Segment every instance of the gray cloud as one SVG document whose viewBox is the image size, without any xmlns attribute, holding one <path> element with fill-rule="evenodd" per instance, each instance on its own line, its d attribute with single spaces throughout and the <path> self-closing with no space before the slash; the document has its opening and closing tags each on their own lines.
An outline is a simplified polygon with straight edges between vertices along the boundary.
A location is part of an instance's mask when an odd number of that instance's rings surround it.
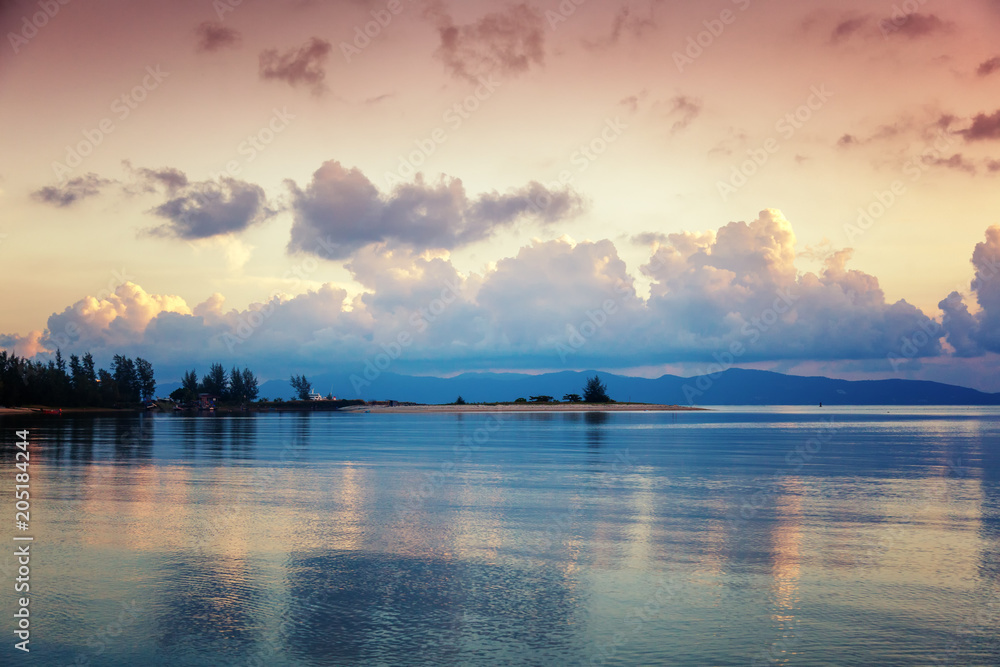
<svg viewBox="0 0 1000 667">
<path fill-rule="evenodd" d="M 241 41 L 241 35 L 238 31 L 219 22 L 206 21 L 200 24 L 195 30 L 197 41 L 196 49 L 200 52 L 213 52 L 225 48 L 238 46 Z"/>
<path fill-rule="evenodd" d="M 335 161 L 328 161 L 317 170 L 305 191 L 291 183 L 295 216 L 289 250 L 312 252 L 334 259 L 344 258 L 360 248 L 373 243 L 390 242 L 413 248 L 451 249 L 488 238 L 497 230 L 510 225 L 522 217 L 534 217 L 545 224 L 570 217 L 581 211 L 582 203 L 573 191 L 551 191 L 535 182 L 506 194 L 486 193 L 473 200 L 469 199 L 460 180 L 448 178 L 430 186 L 419 177 L 417 183 L 400 186 L 390 195 L 382 195 L 368 178 L 357 169 L 348 169 Z"/>
<path fill-rule="evenodd" d="M 868 24 L 870 17 L 865 16 L 854 17 L 843 20 L 834 27 L 831 33 L 831 42 L 837 43 L 846 39 L 855 34 Z"/>
<path fill-rule="evenodd" d="M 153 209 L 152 213 L 169 221 L 146 231 L 151 234 L 193 240 L 241 232 L 253 224 L 260 222 L 275 214 L 268 206 L 263 189 L 257 185 L 224 177 L 219 182 L 209 181 L 190 184 L 178 190 L 172 198 Z"/>
<path fill-rule="evenodd" d="M 100 194 L 101 189 L 117 181 L 103 178 L 94 173 L 87 173 L 86 175 L 68 180 L 63 184 L 56 186 L 46 186 L 32 193 L 32 197 L 38 201 L 60 207 L 68 207 L 83 199 Z"/>
<path fill-rule="evenodd" d="M 544 64 L 544 43 L 545 29 L 542 15 L 525 3 L 511 5 L 501 11 L 488 14 L 471 24 L 457 25 L 440 2 L 432 2 L 427 9 L 427 14 L 437 23 L 440 44 L 436 54 L 453 76 L 475 82 L 480 76 L 496 75 L 517 75 L 526 72 L 534 65 L 540 66 Z"/>
<path fill-rule="evenodd" d="M 135 182 L 126 187 L 126 191 L 131 194 L 142 192 L 158 192 L 161 188 L 171 195 L 190 184 L 185 173 L 175 168 L 167 167 L 159 169 L 151 169 L 143 167 L 136 168 L 126 159 L 123 163 L 126 170 L 132 174 Z"/>
<path fill-rule="evenodd" d="M 960 131 L 967 141 L 971 141 L 1000 139 L 1000 109 L 990 116 L 984 113 L 977 114 L 972 120 L 972 124 L 968 129 Z"/>
<path fill-rule="evenodd" d="M 1000 70 L 1000 56 L 997 56 L 985 61 L 979 65 L 976 71 L 978 76 L 985 77 L 999 70 Z"/>
<path fill-rule="evenodd" d="M 281 54 L 275 49 L 264 50 L 259 57 L 259 74 L 262 79 L 284 81 L 293 86 L 304 84 L 310 86 L 317 95 L 325 90 L 324 81 L 326 74 L 324 64 L 332 48 L 330 42 L 314 37 L 300 48 L 287 51 Z"/>
</svg>

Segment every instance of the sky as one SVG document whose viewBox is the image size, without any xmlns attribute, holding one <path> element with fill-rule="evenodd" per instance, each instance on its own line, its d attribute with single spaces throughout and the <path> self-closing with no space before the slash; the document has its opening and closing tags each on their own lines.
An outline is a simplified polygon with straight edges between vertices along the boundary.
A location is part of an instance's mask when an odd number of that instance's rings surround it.
<svg viewBox="0 0 1000 667">
<path fill-rule="evenodd" d="M 214 362 L 252 367 L 263 380 L 323 372 L 356 373 L 370 362 L 396 373 L 449 376 L 468 371 L 527 372 L 594 369 L 648 377 L 701 374 L 733 366 L 853 379 L 922 378 L 1000 392 L 1000 10 L 997 0 L 814 3 L 803 0 L 450 2 L 437 0 L 90 2 L 0 0 L 0 272 L 0 348 L 39 360 L 91 351 L 100 364 L 119 353 L 151 360 L 162 383 Z"/>
</svg>

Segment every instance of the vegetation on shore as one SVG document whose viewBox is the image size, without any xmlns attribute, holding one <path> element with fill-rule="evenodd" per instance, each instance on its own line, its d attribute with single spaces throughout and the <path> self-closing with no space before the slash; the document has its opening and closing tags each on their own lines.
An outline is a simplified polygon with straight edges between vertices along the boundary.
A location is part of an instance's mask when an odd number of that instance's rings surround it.
<svg viewBox="0 0 1000 667">
<path fill-rule="evenodd" d="M 583 395 L 572 393 L 568 393 L 563 396 L 563 402 L 570 403 L 604 404 L 617 402 L 609 397 L 606 385 L 600 381 L 599 375 L 588 379 L 583 390 Z M 524 404 L 528 403 L 541 404 L 558 403 L 553 396 L 545 395 L 536 395 L 528 398 L 520 397 L 509 403 L 518 404 Z M 467 403 L 461 395 L 450 405 L 466 405 Z M 499 405 L 510 404 L 507 402 L 491 402 L 478 404 L 482 405 Z"/>
<path fill-rule="evenodd" d="M 82 358 L 71 354 L 68 365 L 60 350 L 56 351 L 55 358 L 47 363 L 28 360 L 0 349 L 0 405 L 8 406 L 39 405 L 53 405 L 71 407 L 113 408 L 126 404 L 136 404 L 154 397 L 156 385 L 152 363 L 139 357 L 134 359 L 115 354 L 109 369 L 97 369 L 92 356 L 88 351 Z"/>
</svg>

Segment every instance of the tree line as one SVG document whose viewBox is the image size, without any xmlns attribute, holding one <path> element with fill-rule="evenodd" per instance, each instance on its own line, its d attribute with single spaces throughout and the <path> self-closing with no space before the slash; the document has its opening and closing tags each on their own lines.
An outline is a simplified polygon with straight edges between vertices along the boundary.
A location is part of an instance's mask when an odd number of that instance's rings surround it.
<svg viewBox="0 0 1000 667">
<path fill-rule="evenodd" d="M 36 404 L 81 407 L 110 407 L 150 400 L 154 396 L 156 385 L 152 363 L 140 357 L 134 359 L 121 355 L 114 355 L 109 369 L 97 369 L 92 355 L 88 352 L 82 356 L 70 355 L 68 364 L 59 349 L 49 362 L 34 361 L 0 350 L 0 405 L 15 406 Z"/>
<path fill-rule="evenodd" d="M 186 371 L 182 378 L 182 386 L 170 394 L 170 398 L 179 402 L 189 402 L 197 399 L 199 394 L 204 393 L 217 397 L 225 402 L 247 403 L 257 400 L 259 393 L 259 386 L 258 379 L 250 369 L 245 367 L 241 370 L 234 366 L 228 373 L 221 364 L 217 363 L 211 365 L 209 372 L 199 381 L 196 370 Z"/>
</svg>

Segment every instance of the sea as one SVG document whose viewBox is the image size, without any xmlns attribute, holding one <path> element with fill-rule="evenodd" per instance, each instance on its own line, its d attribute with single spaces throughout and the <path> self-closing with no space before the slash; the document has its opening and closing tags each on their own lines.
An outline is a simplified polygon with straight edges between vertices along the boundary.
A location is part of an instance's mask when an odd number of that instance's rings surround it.
<svg viewBox="0 0 1000 667">
<path fill-rule="evenodd" d="M 593 665 L 1000 665 L 1000 407 L 822 407 L 729 406 L 700 412 L 260 413 L 208 416 L 172 415 L 2 417 L 0 596 L 0 664 L 50 666 Z M 28 490 L 27 517 L 16 517 L 15 490 Z"/>
</svg>

